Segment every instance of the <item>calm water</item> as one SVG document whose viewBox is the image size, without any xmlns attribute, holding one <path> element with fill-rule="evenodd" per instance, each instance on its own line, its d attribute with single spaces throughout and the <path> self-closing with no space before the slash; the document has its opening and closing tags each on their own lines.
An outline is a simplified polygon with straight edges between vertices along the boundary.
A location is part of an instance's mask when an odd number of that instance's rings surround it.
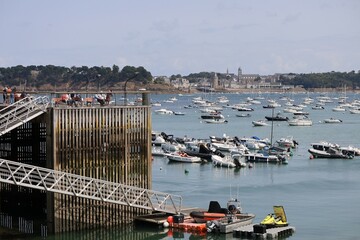
<svg viewBox="0 0 360 240">
<path fill-rule="evenodd" d="M 273 212 L 272 205 L 283 205 L 285 209 L 289 223 L 296 228 L 296 233 L 287 238 L 292 240 L 301 239 L 359 239 L 360 213 L 360 156 L 351 160 L 333 159 L 320 159 L 310 160 L 307 150 L 312 142 L 324 140 L 342 145 L 354 145 L 360 148 L 360 115 L 343 112 L 333 112 L 331 108 L 337 105 L 337 100 L 325 106 L 325 110 L 312 110 L 311 105 L 303 110 L 310 113 L 310 117 L 313 121 L 313 127 L 291 127 L 285 122 L 274 124 L 274 140 L 291 135 L 300 143 L 287 165 L 278 165 L 256 164 L 252 169 L 246 168 L 240 170 L 216 168 L 210 164 L 169 164 L 166 158 L 155 158 L 153 162 L 153 189 L 159 191 L 182 195 L 185 206 L 194 206 L 207 208 L 210 200 L 217 200 L 224 206 L 230 197 L 238 197 L 242 203 L 243 211 L 256 214 L 255 222 L 260 222 L 267 214 Z M 152 101 L 160 101 L 163 106 L 152 109 L 166 108 L 170 110 L 185 112 L 186 116 L 164 115 L 153 114 L 153 130 L 160 131 L 179 137 L 207 138 L 211 135 L 218 136 L 225 134 L 231 136 L 246 137 L 257 136 L 263 138 L 270 138 L 271 127 L 253 127 L 250 121 L 262 119 L 267 115 L 271 116 L 271 110 L 261 108 L 267 104 L 266 99 L 270 98 L 278 100 L 281 95 L 271 94 L 263 94 L 262 105 L 252 105 L 255 110 L 250 118 L 235 117 L 239 112 L 227 108 L 223 112 L 229 122 L 225 124 L 206 124 L 199 121 L 200 113 L 198 109 L 184 109 L 184 106 L 190 104 L 193 97 L 202 95 L 198 94 L 189 96 L 166 95 L 151 95 Z M 113 229 L 82 233 L 57 235 L 56 239 L 203 239 L 232 239 L 232 235 L 209 235 L 205 237 L 197 236 L 186 233 L 179 236 L 169 234 L 165 231 L 154 229 L 136 229 L 128 230 Z M 205 96 L 210 100 L 214 100 L 219 96 L 224 95 L 230 100 L 229 104 L 240 103 L 248 97 L 255 97 L 255 94 L 214 94 Z M 335 117 L 343 120 L 342 124 L 325 124 L 320 121 L 330 117 Z M 301 103 L 306 94 L 295 94 L 290 96 L 296 105 Z M 167 103 L 163 101 L 173 96 L 179 100 L 174 103 Z M 359 97 L 348 94 L 349 100 Z M 335 93 L 328 97 L 339 97 Z M 277 101 L 284 106 L 285 101 Z M 318 95 L 313 94 L 309 96 L 314 98 Z M 282 111 L 282 107 L 274 111 Z M 291 116 L 288 112 L 283 114 Z"/>
</svg>

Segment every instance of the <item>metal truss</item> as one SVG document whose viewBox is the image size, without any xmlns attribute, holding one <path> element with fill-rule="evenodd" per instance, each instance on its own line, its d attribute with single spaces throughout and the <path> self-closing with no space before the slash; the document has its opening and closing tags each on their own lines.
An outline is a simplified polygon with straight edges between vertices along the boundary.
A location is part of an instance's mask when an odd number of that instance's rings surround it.
<svg viewBox="0 0 360 240">
<path fill-rule="evenodd" d="M 30 97 L 26 97 L 0 110 L 0 136 L 6 133 L 28 121 L 37 117 L 45 112 L 50 102 L 48 97 L 36 97 L 38 98 Z"/>
<path fill-rule="evenodd" d="M 182 197 L 180 196 L 150 190 L 92 178 L 82 176 L 53 170 L 2 159 L 0 159 L 0 182 L 15 184 L 15 185 L 57 193 L 64 194 L 106 202 L 134 207 L 173 214 L 177 214 L 181 212 L 182 202 Z"/>
</svg>

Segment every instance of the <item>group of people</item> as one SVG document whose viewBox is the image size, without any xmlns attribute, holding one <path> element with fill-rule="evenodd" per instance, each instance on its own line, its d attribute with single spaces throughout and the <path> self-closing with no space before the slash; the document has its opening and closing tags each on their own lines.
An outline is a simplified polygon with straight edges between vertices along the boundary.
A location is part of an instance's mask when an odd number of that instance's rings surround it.
<svg viewBox="0 0 360 240">
<path fill-rule="evenodd" d="M 63 94 L 61 97 L 55 104 L 59 104 L 61 103 L 66 104 L 70 106 L 76 106 L 83 105 L 84 101 L 84 100 L 80 94 L 70 93 L 72 94 Z M 113 90 L 108 90 L 110 91 L 106 94 L 96 94 L 91 100 L 91 104 L 93 99 L 94 100 L 98 102 L 101 106 L 105 105 L 109 105 L 112 97 L 113 96 L 112 91 Z M 85 98 L 85 104 L 88 104 L 88 98 Z"/>
<path fill-rule="evenodd" d="M 12 88 L 8 87 L 10 86 L 5 86 L 3 89 L 3 103 L 6 104 L 11 104 L 21 99 L 26 97 L 26 96 L 25 92 L 19 93 L 17 93 L 16 87 Z"/>
</svg>

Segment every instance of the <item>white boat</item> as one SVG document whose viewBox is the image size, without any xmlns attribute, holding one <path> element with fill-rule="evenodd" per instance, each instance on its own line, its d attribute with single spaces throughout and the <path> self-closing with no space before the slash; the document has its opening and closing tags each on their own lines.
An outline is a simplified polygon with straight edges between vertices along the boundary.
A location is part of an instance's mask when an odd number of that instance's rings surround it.
<svg viewBox="0 0 360 240">
<path fill-rule="evenodd" d="M 264 120 L 258 120 L 256 121 L 252 121 L 252 124 L 255 126 L 268 126 L 269 124 Z"/>
<path fill-rule="evenodd" d="M 339 149 L 334 147 L 330 147 L 326 150 L 320 150 L 312 148 L 308 149 L 308 151 L 312 156 L 314 158 L 339 158 L 352 159 L 354 156 L 350 154 L 345 154 Z"/>
<path fill-rule="evenodd" d="M 246 163 L 240 161 L 240 158 L 235 158 L 232 156 L 227 155 L 224 157 L 223 157 L 216 155 L 212 155 L 211 160 L 212 158 L 213 165 L 219 167 L 231 168 L 242 167 L 246 167 Z"/>
<path fill-rule="evenodd" d="M 337 107 L 332 108 L 332 111 L 337 112 L 342 112 L 347 110 L 343 107 L 339 106 Z"/>
<path fill-rule="evenodd" d="M 316 105 L 311 108 L 314 110 L 324 110 L 324 107 L 320 105 Z"/>
<path fill-rule="evenodd" d="M 236 117 L 251 117 L 251 114 L 236 114 Z"/>
<path fill-rule="evenodd" d="M 312 126 L 312 124 L 313 124 L 311 119 L 305 118 L 293 118 L 295 119 L 288 120 L 289 127 L 290 126 Z"/>
<path fill-rule="evenodd" d="M 244 155 L 244 156 L 247 162 L 251 162 L 268 163 L 287 163 L 287 161 L 285 157 L 281 157 L 276 155 L 269 155 L 261 153 L 248 153 Z"/>
<path fill-rule="evenodd" d="M 349 111 L 351 114 L 360 114 L 360 109 L 353 109 Z"/>
<path fill-rule="evenodd" d="M 175 112 L 177 111 L 173 112 L 175 116 L 176 115 L 181 115 L 182 116 L 186 114 L 183 112 Z"/>
<path fill-rule="evenodd" d="M 166 154 L 166 155 L 170 162 L 171 161 L 177 162 L 192 163 L 198 163 L 202 162 L 201 158 L 199 157 L 194 156 L 190 156 L 187 154 L 183 152 L 179 151 L 179 152 L 170 153 Z"/>
<path fill-rule="evenodd" d="M 340 123 L 343 121 L 341 119 L 331 118 L 327 118 L 329 119 L 324 119 L 324 123 Z"/>
<path fill-rule="evenodd" d="M 219 124 L 225 123 L 229 122 L 225 119 L 217 118 L 213 119 L 204 119 L 203 122 L 213 124 Z"/>
<path fill-rule="evenodd" d="M 151 152 L 152 150 L 152 156 L 165 156 L 165 153 L 162 148 L 157 147 L 153 146 Z"/>
<path fill-rule="evenodd" d="M 218 124 L 221 123 L 226 123 L 228 122 L 223 115 L 218 112 L 217 113 L 213 113 L 201 115 L 201 118 L 203 122 L 208 123 Z"/>
<path fill-rule="evenodd" d="M 152 131 L 152 146 L 160 146 L 166 142 L 162 134 L 158 132 Z"/>
<path fill-rule="evenodd" d="M 165 109 L 160 109 L 153 111 L 157 114 L 166 115 L 172 115 L 173 113 L 173 111 Z"/>
</svg>

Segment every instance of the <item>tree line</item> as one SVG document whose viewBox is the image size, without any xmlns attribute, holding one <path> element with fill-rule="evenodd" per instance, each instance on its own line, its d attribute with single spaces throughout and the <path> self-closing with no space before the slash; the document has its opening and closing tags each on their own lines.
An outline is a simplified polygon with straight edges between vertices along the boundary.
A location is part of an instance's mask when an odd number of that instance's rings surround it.
<svg viewBox="0 0 360 240">
<path fill-rule="evenodd" d="M 360 88 L 360 71 L 356 73 L 354 70 L 350 72 L 335 72 L 321 73 L 299 74 L 294 74 L 295 77 L 290 78 L 285 75 L 281 76 L 280 79 L 281 83 L 285 85 L 302 85 L 305 89 L 318 88 L 339 88 L 345 86 L 349 89 L 355 90 Z"/>
<path fill-rule="evenodd" d="M 0 85 L 5 86 L 19 86 L 36 89 L 40 89 L 46 86 L 53 89 L 56 88 L 65 90 L 64 87 L 67 89 L 97 89 L 105 86 L 109 88 L 113 87 L 128 80 L 136 82 L 140 82 L 145 84 L 152 81 L 152 77 L 151 73 L 142 67 L 125 66 L 121 71 L 118 66 L 114 65 L 111 67 L 89 67 L 85 66 L 79 67 L 66 67 L 50 65 L 42 66 L 34 66 L 36 65 L 26 66 L 18 65 L 18 66 L 3 68 L 5 67 L 0 68 Z"/>
<path fill-rule="evenodd" d="M 34 66 L 36 65 L 26 66 L 19 65 L 12 67 L 0 67 L 0 86 L 21 86 L 36 89 L 40 89 L 47 85 L 47 90 L 54 89 L 74 89 L 85 90 L 97 89 L 105 87 L 109 88 L 116 87 L 121 88 L 125 82 L 129 80 L 140 83 L 145 84 L 152 82 L 153 78 L 152 74 L 143 67 L 125 66 L 121 71 L 117 65 L 110 67 L 97 66 L 91 67 L 84 66 L 80 67 L 67 67 L 50 65 L 42 66 Z M 323 73 L 297 74 L 292 73 L 281 75 L 280 82 L 285 85 L 293 85 L 298 86 L 300 85 L 306 89 L 315 88 L 338 88 L 346 85 L 348 89 L 360 89 L 360 71 L 342 72 L 336 72 Z M 202 79 L 211 79 L 215 72 L 201 72 L 199 73 L 192 73 L 187 76 L 182 76 L 179 74 L 170 76 L 170 79 L 185 78 L 191 82 L 195 83 Z M 227 74 L 217 73 L 219 78 L 227 78 Z M 164 80 L 159 78 L 153 82 L 163 84 Z"/>
</svg>

